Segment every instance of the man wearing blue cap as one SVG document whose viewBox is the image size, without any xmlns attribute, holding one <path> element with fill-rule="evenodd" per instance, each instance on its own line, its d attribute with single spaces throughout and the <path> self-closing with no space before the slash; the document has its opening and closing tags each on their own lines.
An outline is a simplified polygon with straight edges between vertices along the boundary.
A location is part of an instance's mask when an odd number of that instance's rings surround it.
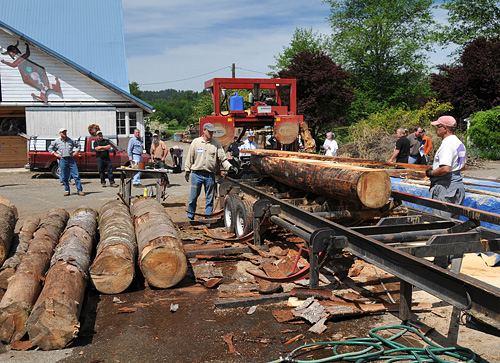
<svg viewBox="0 0 500 363">
<path fill-rule="evenodd" d="M 215 175 L 220 164 L 227 170 L 232 170 L 236 171 L 229 161 L 222 147 L 218 141 L 213 138 L 213 134 L 216 129 L 212 123 L 206 123 L 203 127 L 203 131 L 202 136 L 193 140 L 188 151 L 185 163 L 185 178 L 188 183 L 192 173 L 191 182 L 191 190 L 189 200 L 187 216 L 188 220 L 193 220 L 197 205 L 197 200 L 201 192 L 202 186 L 205 188 L 206 201 L 205 210 L 206 215 L 213 213 L 213 203 L 215 188 Z M 225 171 L 220 174 L 225 176 Z"/>
</svg>

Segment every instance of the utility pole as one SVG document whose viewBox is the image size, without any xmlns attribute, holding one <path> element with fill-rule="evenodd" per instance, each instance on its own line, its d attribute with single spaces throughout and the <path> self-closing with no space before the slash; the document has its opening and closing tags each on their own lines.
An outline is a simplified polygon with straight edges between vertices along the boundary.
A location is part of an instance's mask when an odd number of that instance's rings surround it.
<svg viewBox="0 0 500 363">
<path fill-rule="evenodd" d="M 235 63 L 232 63 L 232 78 L 235 78 Z"/>
</svg>

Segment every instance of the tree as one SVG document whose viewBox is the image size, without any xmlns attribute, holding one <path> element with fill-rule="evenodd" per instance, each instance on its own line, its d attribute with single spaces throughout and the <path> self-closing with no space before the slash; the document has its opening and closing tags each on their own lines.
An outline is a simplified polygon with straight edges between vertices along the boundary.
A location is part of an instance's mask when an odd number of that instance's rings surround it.
<svg viewBox="0 0 500 363">
<path fill-rule="evenodd" d="M 462 119 L 475 112 L 488 110 L 500 104 L 500 39 L 498 36 L 489 40 L 482 38 L 475 40 L 466 47 L 456 66 L 450 66 L 442 65 L 438 67 L 440 73 L 431 75 L 431 89 L 436 93 L 439 100 L 446 102 L 450 102 L 454 107 L 452 114 L 457 118 Z"/>
<path fill-rule="evenodd" d="M 140 99 L 142 99 L 142 92 L 139 87 L 139 84 L 136 82 L 130 82 L 129 84 L 130 92 L 132 95 Z"/>
<path fill-rule="evenodd" d="M 289 67 L 278 74 L 280 78 L 295 78 L 297 81 L 297 103 L 298 113 L 304 115 L 304 119 L 307 123 L 313 137 L 317 136 L 319 131 L 333 126 L 333 125 L 342 123 L 353 98 L 353 90 L 347 87 L 347 82 L 349 78 L 349 73 L 344 70 L 332 60 L 329 56 L 322 52 L 303 51 L 293 56 Z"/>
<path fill-rule="evenodd" d="M 352 85 L 363 100 L 358 107 L 369 104 L 372 108 L 405 105 L 415 109 L 421 101 L 421 97 L 429 96 L 428 80 L 427 75 L 429 71 L 427 64 L 428 57 L 424 52 L 432 49 L 434 39 L 432 30 L 435 24 L 432 14 L 433 0 L 324 0 L 331 5 L 331 14 L 328 18 L 332 28 L 332 58 L 352 74 Z M 368 109 L 367 113 L 374 110 Z"/>
<path fill-rule="evenodd" d="M 440 32 L 440 39 L 443 45 L 454 43 L 460 46 L 459 51 L 463 50 L 466 45 L 475 39 L 482 37 L 493 37 L 500 34 L 500 0 L 444 0 L 440 7 L 448 11 L 448 19 L 449 25 L 443 26 Z"/>
<path fill-rule="evenodd" d="M 273 57 L 276 61 L 276 65 L 271 65 L 268 67 L 276 73 L 281 70 L 286 69 L 290 66 L 291 60 L 296 54 L 306 50 L 312 52 L 322 51 L 327 52 L 329 47 L 329 40 L 328 36 L 320 34 L 317 32 L 313 32 L 313 28 L 305 29 L 296 28 L 289 46 L 287 47 L 283 47 L 283 52 Z"/>
<path fill-rule="evenodd" d="M 500 155 L 500 107 L 498 107 L 493 109 L 485 111 L 481 111 L 471 115 L 471 121 L 470 119 L 471 126 L 467 132 L 467 134 L 472 142 L 474 148 L 478 148 L 481 156 L 490 159 L 498 159 Z"/>
<path fill-rule="evenodd" d="M 210 115 L 214 111 L 214 107 L 211 93 L 205 90 L 198 99 L 196 103 L 193 107 L 193 113 L 189 119 L 195 122 L 198 122 L 200 118 Z M 182 126 L 182 121 L 181 124 Z"/>
</svg>

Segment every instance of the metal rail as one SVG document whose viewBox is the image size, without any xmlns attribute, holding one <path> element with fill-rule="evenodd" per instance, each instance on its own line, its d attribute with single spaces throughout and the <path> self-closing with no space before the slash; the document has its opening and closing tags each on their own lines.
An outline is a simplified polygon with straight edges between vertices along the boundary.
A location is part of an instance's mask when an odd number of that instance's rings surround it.
<svg viewBox="0 0 500 363">
<path fill-rule="evenodd" d="M 409 311 L 403 312 L 403 306 L 411 306 L 411 289 L 409 283 L 459 308 L 467 311 L 476 318 L 500 330 L 500 289 L 462 274 L 452 272 L 435 265 L 426 260 L 411 255 L 412 252 L 421 256 L 434 256 L 442 254 L 471 252 L 469 246 L 463 243 L 453 247 L 449 244 L 437 242 L 429 246 L 410 247 L 404 246 L 404 251 L 379 241 L 352 228 L 345 227 L 339 224 L 315 215 L 237 180 L 226 178 L 244 192 L 256 197 L 258 201 L 254 204 L 254 225 L 259 225 L 260 219 L 267 218 L 304 239 L 312 252 L 310 256 L 311 269 L 310 274 L 310 286 L 317 286 L 318 278 L 318 257 L 320 252 L 335 249 L 345 249 L 360 258 L 402 279 L 400 313 L 404 316 L 402 320 L 408 320 Z M 442 237 L 448 239 L 457 237 L 456 242 L 472 242 L 481 250 L 499 250 L 500 233 L 477 227 L 473 232 L 452 234 L 454 228 L 461 232 L 456 226 L 441 230 L 437 234 L 449 232 L 445 235 L 434 236 L 430 240 Z M 472 218 L 500 224 L 500 216 L 468 208 L 423 198 L 427 206 L 436 207 Z M 419 197 L 410 196 L 405 193 L 393 192 L 394 197 L 417 203 L 421 201 Z M 255 234 L 256 243 L 260 241 L 257 230 Z M 480 237 L 489 237 L 488 243 Z M 436 216 L 437 221 L 444 219 Z M 371 234 L 377 230 L 372 228 Z"/>
</svg>

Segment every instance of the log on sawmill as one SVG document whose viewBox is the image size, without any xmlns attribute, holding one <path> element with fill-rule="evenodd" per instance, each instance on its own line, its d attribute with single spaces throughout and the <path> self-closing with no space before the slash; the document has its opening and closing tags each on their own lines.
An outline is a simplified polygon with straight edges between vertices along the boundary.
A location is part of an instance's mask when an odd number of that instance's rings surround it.
<svg viewBox="0 0 500 363">
<path fill-rule="evenodd" d="M 382 169 L 374 169 L 346 164 L 334 163 L 327 161 L 252 155 L 251 160 L 251 165 L 257 172 L 268 175 L 279 182 L 295 188 L 331 198 L 346 201 L 352 203 L 363 205 L 369 208 L 380 208 L 388 202 L 391 194 L 391 182 L 388 173 Z"/>
<path fill-rule="evenodd" d="M 2 266 L 9 252 L 14 234 L 15 227 L 18 218 L 17 209 L 10 201 L 4 198 L 0 198 L 0 266 Z"/>
<path fill-rule="evenodd" d="M 7 342 L 20 339 L 26 334 L 26 322 L 32 307 L 36 301 L 42 288 L 42 278 L 45 274 L 48 268 L 55 247 L 70 215 L 64 209 L 51 209 L 41 221 L 33 235 L 33 239 L 29 242 L 29 246 L 18 266 L 16 271 L 10 279 L 7 290 L 0 303 L 0 339 Z"/>
<path fill-rule="evenodd" d="M 97 247 L 97 251 L 96 256 L 89 270 L 91 279 L 97 290 L 103 293 L 110 294 L 120 293 L 129 287 L 132 282 L 135 275 L 135 264 L 137 253 L 137 247 L 133 221 L 128 208 L 120 199 L 106 203 L 100 210 L 99 221 L 100 241 Z"/>
<path fill-rule="evenodd" d="M 51 261 L 51 266 L 47 273 L 44 287 L 34 306 L 26 324 L 27 329 L 31 342 L 44 350 L 61 349 L 77 336 L 80 328 L 79 317 L 87 283 L 91 255 L 97 230 L 97 212 L 89 208 L 79 208 L 72 213 L 65 230 L 59 241 Z"/>
<path fill-rule="evenodd" d="M 38 226 L 40 219 L 34 216 L 28 216 L 24 222 L 22 227 L 15 241 L 11 247 L 11 250 L 8 256 L 0 270 L 0 288 L 6 290 L 8 285 L 8 280 L 15 272 L 22 258 L 28 249 L 29 243 L 32 239 L 34 233 Z"/>
<path fill-rule="evenodd" d="M 134 201 L 131 207 L 131 212 L 133 216 L 136 235 L 139 252 L 139 266 L 147 282 L 151 285 L 160 288 L 166 288 L 174 286 L 183 279 L 187 271 L 187 260 L 185 251 L 179 238 L 175 226 L 167 213 L 159 202 L 154 199 L 148 198 L 139 198 Z"/>
</svg>

